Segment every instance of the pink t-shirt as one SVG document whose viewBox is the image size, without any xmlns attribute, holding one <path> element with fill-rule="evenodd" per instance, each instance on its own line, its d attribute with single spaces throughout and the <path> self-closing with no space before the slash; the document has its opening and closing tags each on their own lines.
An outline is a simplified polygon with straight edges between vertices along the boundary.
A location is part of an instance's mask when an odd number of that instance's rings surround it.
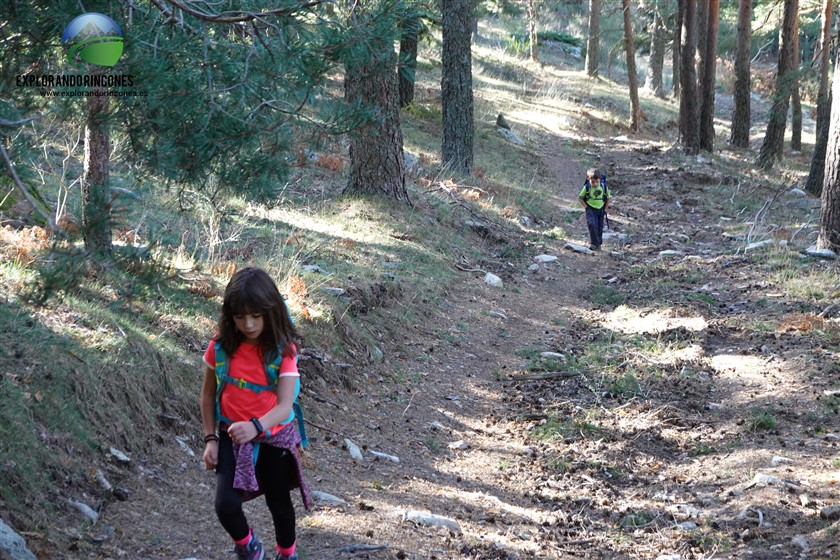
<svg viewBox="0 0 840 560">
<path fill-rule="evenodd" d="M 245 388 L 240 388 L 231 383 L 226 383 L 220 398 L 220 406 L 222 415 L 234 421 L 246 421 L 253 417 L 261 417 L 277 404 L 277 391 L 265 390 L 258 393 Z M 261 385 L 266 385 L 265 365 L 258 346 L 243 342 L 228 360 L 228 373 L 230 377 Z M 289 351 L 283 353 L 278 372 L 280 377 L 300 377 L 297 369 L 296 354 L 296 347 L 292 344 Z M 211 340 L 203 358 L 205 365 L 215 371 L 215 341 Z"/>
</svg>

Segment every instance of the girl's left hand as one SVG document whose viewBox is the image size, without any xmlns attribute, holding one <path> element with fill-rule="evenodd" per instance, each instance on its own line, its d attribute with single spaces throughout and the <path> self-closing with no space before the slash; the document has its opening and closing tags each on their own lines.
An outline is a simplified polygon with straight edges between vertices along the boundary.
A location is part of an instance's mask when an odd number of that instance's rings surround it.
<svg viewBox="0 0 840 560">
<path fill-rule="evenodd" d="M 251 421 L 244 421 L 240 422 L 235 422 L 228 428 L 227 432 L 233 443 L 240 445 L 247 443 L 257 437 L 256 428 Z"/>
</svg>

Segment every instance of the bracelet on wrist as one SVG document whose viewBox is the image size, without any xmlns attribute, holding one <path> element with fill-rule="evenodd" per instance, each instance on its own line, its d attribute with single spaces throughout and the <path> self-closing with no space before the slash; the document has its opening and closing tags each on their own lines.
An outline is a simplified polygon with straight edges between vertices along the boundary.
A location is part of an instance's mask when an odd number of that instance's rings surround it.
<svg viewBox="0 0 840 560">
<path fill-rule="evenodd" d="M 263 435 L 265 431 L 262 425 L 257 417 L 252 417 L 251 420 L 250 420 L 256 429 L 257 433 L 257 437 L 259 437 Z"/>
<path fill-rule="evenodd" d="M 204 440 L 205 444 L 211 441 L 215 441 L 217 442 L 219 441 L 219 437 L 215 434 L 207 434 L 209 435 L 205 435 Z"/>
</svg>

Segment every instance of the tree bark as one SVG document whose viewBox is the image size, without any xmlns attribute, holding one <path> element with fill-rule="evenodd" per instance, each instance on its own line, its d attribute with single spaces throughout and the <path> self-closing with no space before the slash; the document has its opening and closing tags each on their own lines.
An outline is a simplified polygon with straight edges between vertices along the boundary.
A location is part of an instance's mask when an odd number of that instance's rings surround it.
<svg viewBox="0 0 840 560">
<path fill-rule="evenodd" d="M 753 9 L 753 0 L 740 0 L 739 5 L 734 68 L 735 79 L 734 88 L 734 107 L 729 141 L 731 145 L 742 148 L 749 148 L 751 118 L 751 103 L 750 99 L 751 85 L 751 25 Z"/>
<path fill-rule="evenodd" d="M 622 0 L 624 27 L 624 37 L 627 66 L 629 90 L 631 105 L 631 130 L 636 133 L 639 130 L 640 122 L 640 108 L 639 101 L 634 48 L 630 0 Z"/>
<path fill-rule="evenodd" d="M 823 0 L 822 13 L 822 24 L 820 40 L 815 56 L 815 60 L 818 64 L 820 74 L 817 101 L 816 139 L 808 176 L 805 186 L 806 191 L 817 196 L 821 195 L 825 166 L 825 157 L 828 140 L 828 131 L 831 105 L 828 88 L 830 33 L 833 0 Z"/>
<path fill-rule="evenodd" d="M 472 11 L 472 4 L 470 0 L 442 0 L 442 66 L 441 91 L 443 122 L 442 162 L 454 171 L 470 175 L 473 164 L 474 109 L 471 68 L 471 45 L 469 28 Z"/>
<path fill-rule="evenodd" d="M 110 146 L 107 120 L 108 116 L 109 97 L 103 95 L 86 97 L 85 148 L 83 171 L 81 179 L 83 234 L 85 248 L 90 254 L 107 257 L 112 253 L 111 210 L 111 201 L 109 181 Z"/>
<path fill-rule="evenodd" d="M 657 2 L 653 7 L 653 21 L 650 28 L 651 40 L 646 88 L 656 96 L 659 97 L 664 97 L 663 84 L 663 72 L 665 49 L 665 24 L 661 12 L 661 8 Z"/>
<path fill-rule="evenodd" d="M 705 49 L 703 74 L 701 84 L 700 134 L 699 145 L 701 150 L 713 151 L 714 138 L 715 134 L 714 123 L 717 42 L 719 13 L 719 0 L 708 0 L 706 7 L 706 16 Z"/>
<path fill-rule="evenodd" d="M 792 71 L 793 49 L 793 34 L 798 13 L 798 0 L 785 0 L 777 76 L 773 102 L 769 113 L 767 130 L 756 163 L 759 168 L 769 170 L 778 161 L 782 160 L 786 122 L 791 90 L 791 82 L 795 79 L 795 75 Z"/>
<path fill-rule="evenodd" d="M 399 91 L 400 107 L 405 107 L 412 103 L 415 95 L 415 81 L 417 61 L 418 43 L 418 37 L 420 26 L 420 18 L 417 16 L 410 16 L 400 24 L 401 32 L 400 37 L 399 76 Z"/>
<path fill-rule="evenodd" d="M 682 62 L 681 44 L 682 42 L 682 31 L 685 9 L 685 0 L 677 0 L 677 10 L 675 16 L 675 20 L 674 33 L 672 43 L 672 95 L 675 99 L 680 97 L 680 70 Z"/>
<path fill-rule="evenodd" d="M 383 194 L 411 204 L 405 183 L 403 151 L 403 139 L 399 117 L 399 88 L 396 67 L 397 57 L 394 49 L 392 36 L 370 38 L 368 45 L 371 50 L 357 59 L 347 62 L 344 82 L 346 99 L 348 103 L 370 111 L 370 118 L 367 124 L 356 130 L 350 136 L 349 154 L 350 166 L 348 182 L 344 192 L 359 194 Z"/>
<path fill-rule="evenodd" d="M 697 83 L 698 103 L 702 98 L 701 88 L 702 76 L 705 67 L 706 49 L 706 39 L 708 8 L 708 0 L 697 0 L 696 9 L 695 20 L 697 28 L 696 43 L 696 65 L 698 82 Z"/>
<path fill-rule="evenodd" d="M 799 17 L 795 18 L 795 27 L 793 35 L 793 57 L 792 66 L 795 78 L 791 86 L 791 151 L 801 152 L 802 148 L 802 112 L 799 82 L 800 55 L 799 40 Z"/>
<path fill-rule="evenodd" d="M 820 225 L 816 245 L 817 249 L 829 249 L 840 253 L 840 103 L 833 103 L 830 115 L 830 125 L 826 152 L 824 181 L 822 186 L 821 201 Z M 832 87 L 832 96 L 835 100 L 840 99 L 840 57 L 835 62 L 834 75 Z"/>
<path fill-rule="evenodd" d="M 699 150 L 699 130 L 697 124 L 698 117 L 697 102 L 697 85 L 695 64 L 696 32 L 696 0 L 683 0 L 684 8 L 684 13 L 682 29 L 680 81 L 680 135 L 683 149 L 686 154 L 693 155 L 697 154 Z"/>
<path fill-rule="evenodd" d="M 588 33 L 586 61 L 586 66 L 587 76 L 591 78 L 597 78 L 599 74 L 599 58 L 600 54 L 599 50 L 600 36 L 600 21 L 602 0 L 589 0 L 589 10 Z"/>
<path fill-rule="evenodd" d="M 528 0 L 529 31 L 530 55 L 531 60 L 535 61 L 539 61 L 538 50 L 537 19 L 536 0 Z"/>
</svg>

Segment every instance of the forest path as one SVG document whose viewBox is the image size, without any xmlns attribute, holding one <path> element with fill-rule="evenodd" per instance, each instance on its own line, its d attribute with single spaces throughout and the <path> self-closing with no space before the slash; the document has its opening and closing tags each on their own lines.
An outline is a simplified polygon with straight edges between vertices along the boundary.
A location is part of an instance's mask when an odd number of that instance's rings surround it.
<svg viewBox="0 0 840 560">
<path fill-rule="evenodd" d="M 559 258 L 534 272 L 492 257 L 493 240 L 476 240 L 487 249 L 485 266 L 505 280 L 502 290 L 485 285 L 482 274 L 467 273 L 415 323 L 407 321 L 399 299 L 383 303 L 382 364 L 338 368 L 304 379 L 304 401 L 312 428 L 307 473 L 312 489 L 342 498 L 345 503 L 304 514 L 297 493 L 299 541 L 303 559 L 386 558 L 655 558 L 660 554 L 677 554 L 682 558 L 738 556 L 749 552 L 751 558 L 831 557 L 833 542 L 816 513 L 836 496 L 831 465 L 836 441 L 818 435 L 838 433 L 837 416 L 814 415 L 827 406 L 817 401 L 836 353 L 800 331 L 748 328 L 759 321 L 780 321 L 805 303 L 774 295 L 780 290 L 766 272 L 731 252 L 735 241 L 721 236 L 719 217 L 697 198 L 717 195 L 679 188 L 682 181 L 724 180 L 711 168 L 673 170 L 661 145 L 645 139 L 605 141 L 596 146 L 599 163 L 609 172 L 615 199 L 613 226 L 628 239 L 608 241 L 596 256 L 564 250 L 565 240 L 522 236 L 523 257 L 546 253 Z M 108 504 L 90 534 L 96 542 L 71 552 L 79 558 L 152 558 L 212 560 L 233 557 L 212 510 L 213 478 L 185 448 L 170 444 L 177 435 L 199 454 L 194 425 L 158 435 L 161 454 L 140 462 L 130 480 L 131 500 Z M 551 225 L 562 226 L 575 241 L 586 243 L 583 218 L 562 208 L 575 206 L 576 183 L 586 170 L 579 162 L 563 156 L 559 139 L 547 136 L 538 150 L 544 175 L 561 185 Z M 511 380 L 540 364 L 581 374 L 568 380 Z M 259 499 L 245 507 L 252 525 L 271 544 L 271 521 Z M 413 510 L 444 517 L 458 524 L 458 530 L 403 520 Z M 353 461 L 343 443 L 346 437 L 362 448 L 364 461 Z M 695 259 L 660 257 L 664 249 L 681 250 Z M 777 425 L 763 428 L 756 410 L 765 410 Z M 399 464 L 373 457 L 371 450 L 399 457 Z M 564 354 L 559 360 L 538 359 L 544 350 Z M 750 486 L 756 472 L 771 477 Z M 805 533 L 806 548 L 791 539 Z"/>
</svg>

